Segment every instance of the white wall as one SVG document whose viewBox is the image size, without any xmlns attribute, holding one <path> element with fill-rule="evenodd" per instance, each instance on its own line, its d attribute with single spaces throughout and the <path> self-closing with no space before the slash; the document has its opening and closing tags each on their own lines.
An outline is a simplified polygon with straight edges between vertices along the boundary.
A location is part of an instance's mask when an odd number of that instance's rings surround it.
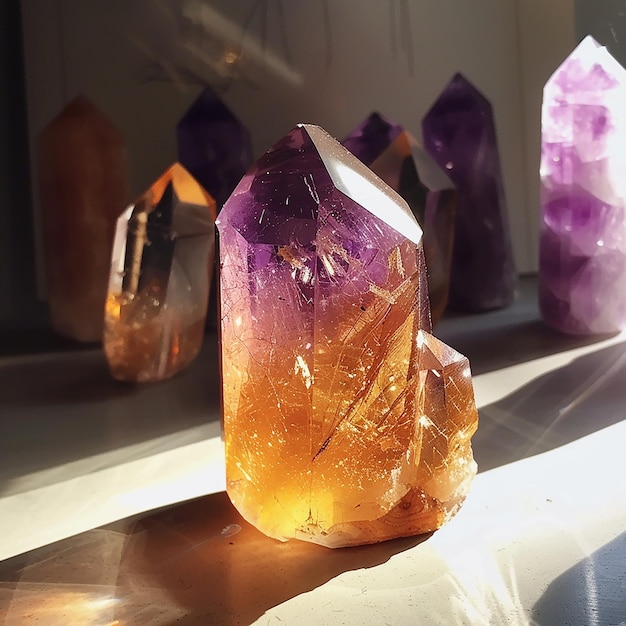
<svg viewBox="0 0 626 626">
<path fill-rule="evenodd" d="M 536 270 L 538 263 L 539 194 L 539 172 L 541 141 L 541 113 L 542 93 L 544 84 L 575 46 L 577 42 L 574 31 L 575 13 L 572 0 L 517 0 L 518 21 L 519 29 L 518 39 L 520 48 L 520 81 L 523 87 L 522 99 L 523 119 L 523 129 L 525 144 L 524 167 L 524 176 L 526 183 L 526 200 L 525 213 L 529 230 L 527 238 L 530 266 Z"/>
<path fill-rule="evenodd" d="M 105 4 L 74 0 L 22 0 L 31 144 L 34 151 L 36 136 L 65 103 L 80 91 L 94 99 L 125 133 L 131 154 L 133 193 L 139 194 L 175 157 L 174 125 L 199 91 L 202 80 L 225 87 L 223 98 L 253 133 L 256 154 L 260 154 L 298 121 L 318 123 L 339 139 L 375 108 L 401 122 L 419 138 L 421 117 L 455 71 L 462 71 L 491 101 L 495 111 L 516 259 L 520 272 L 536 268 L 535 144 L 527 154 L 527 137 L 537 137 L 537 100 L 546 62 L 540 63 L 535 45 L 562 50 L 542 35 L 537 41 L 530 30 L 547 27 L 541 22 L 549 4 L 557 14 L 568 0 L 424 0 L 419 2 L 344 0 L 303 2 L 232 0 L 109 0 Z M 236 75 L 232 81 L 224 80 L 234 69 Z M 567 26 L 563 39 L 571 37 Z"/>
</svg>

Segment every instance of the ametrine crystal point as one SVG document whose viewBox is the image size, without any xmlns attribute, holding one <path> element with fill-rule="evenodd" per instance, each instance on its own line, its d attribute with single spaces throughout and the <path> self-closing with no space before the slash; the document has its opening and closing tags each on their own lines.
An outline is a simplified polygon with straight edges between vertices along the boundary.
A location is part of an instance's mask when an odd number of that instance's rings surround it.
<svg viewBox="0 0 626 626">
<path fill-rule="evenodd" d="M 223 406 L 228 495 L 244 517 L 267 535 L 282 540 L 297 538 L 333 547 L 370 543 L 435 530 L 455 513 L 466 495 L 476 469 L 469 441 L 478 424 L 468 360 L 429 334 L 430 326 L 421 229 L 403 199 L 318 126 L 300 125 L 286 135 L 249 170 L 225 205 L 217 220 L 220 237 Z"/>
<path fill-rule="evenodd" d="M 444 89 L 422 121 L 424 147 L 440 166 L 445 169 L 458 190 L 458 203 L 448 306 L 452 309 L 471 312 L 477 312 L 500 308 L 509 305 L 513 300 L 517 283 L 517 275 L 514 263 L 494 119 L 491 104 L 463 75 L 457 73 Z"/>
<path fill-rule="evenodd" d="M 540 246 L 539 304 L 544 323 L 560 331 L 571 334 L 590 334 L 614 332 L 626 327 L 626 70 L 591 37 L 587 37 L 560 66 L 545 85 L 542 112 L 541 199 L 542 212 Z"/>
<path fill-rule="evenodd" d="M 210 87 L 206 87 L 179 121 L 176 129 L 179 161 L 209 193 L 216 200 L 218 211 L 222 206 L 252 162 L 252 151 L 250 133 L 226 106 Z"/>
<path fill-rule="evenodd" d="M 129 200 L 128 166 L 125 144 L 122 134 L 104 114 L 86 96 L 77 96 L 44 128 L 39 137 L 39 178 L 41 197 L 41 215 L 48 297 L 52 326 L 56 332 L 81 342 L 98 342 L 102 340 L 104 302 L 106 297 L 113 235 L 117 218 Z"/>
<path fill-rule="evenodd" d="M 445 173 L 431 158 L 412 135 L 401 126 L 378 113 L 374 112 L 348 135 L 341 143 L 347 148 L 384 181 L 403 197 L 423 229 L 423 242 L 427 268 L 432 321 L 435 325 L 447 306 L 457 201 L 457 193 L 454 185 Z"/>
<path fill-rule="evenodd" d="M 180 164 L 174 164 L 132 205 L 118 219 L 112 255 L 109 288 L 105 312 L 104 350 L 111 373 L 115 379 L 137 382 L 152 382 L 169 378 L 189 365 L 199 352 L 202 341 L 215 253 L 215 201 Z"/>
</svg>

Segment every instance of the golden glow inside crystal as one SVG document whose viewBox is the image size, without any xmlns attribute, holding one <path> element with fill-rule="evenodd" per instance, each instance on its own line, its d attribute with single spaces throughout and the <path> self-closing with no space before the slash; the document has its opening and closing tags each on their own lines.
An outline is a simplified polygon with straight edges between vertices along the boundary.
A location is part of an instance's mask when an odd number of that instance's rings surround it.
<svg viewBox="0 0 626 626">
<path fill-rule="evenodd" d="M 469 441 L 478 424 L 468 360 L 431 335 L 425 267 L 420 228 L 402 199 L 318 127 L 299 126 L 274 147 L 246 175 L 220 213 L 223 402 L 228 494 L 242 515 L 267 535 L 283 540 L 296 537 L 331 547 L 363 544 L 432 531 L 447 521 L 460 507 L 476 470 Z M 388 204 L 384 208 L 367 206 L 368 197 Z M 397 229 L 409 220 L 408 236 Z"/>
</svg>

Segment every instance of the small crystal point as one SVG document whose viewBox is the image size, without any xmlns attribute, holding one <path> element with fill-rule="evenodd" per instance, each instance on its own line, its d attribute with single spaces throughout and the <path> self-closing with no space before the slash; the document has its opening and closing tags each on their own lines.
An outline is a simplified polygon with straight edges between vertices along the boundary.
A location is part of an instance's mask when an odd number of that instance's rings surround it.
<svg viewBox="0 0 626 626">
<path fill-rule="evenodd" d="M 39 136 L 39 179 L 41 195 L 41 212 L 48 296 L 52 326 L 56 332 L 81 342 L 99 342 L 102 338 L 104 301 L 106 297 L 112 241 L 117 217 L 128 201 L 129 192 L 127 158 L 124 140 L 120 132 L 104 114 L 86 96 L 77 96 L 46 127 Z"/>
<path fill-rule="evenodd" d="M 615 332 L 626 327 L 626 173 L 626 70 L 591 37 L 587 37 L 559 67 L 545 85 L 542 113 L 541 199 L 542 212 L 540 246 L 539 303 L 542 317 L 546 324 L 567 334 L 595 334 Z"/>
<path fill-rule="evenodd" d="M 429 334 L 428 298 L 420 228 L 408 206 L 398 195 L 318 126 L 300 125 L 285 136 L 250 169 L 223 208 L 216 222 L 220 233 L 223 406 L 228 495 L 243 516 L 265 534 L 278 539 L 298 538 L 332 547 L 364 544 L 431 531 L 441 526 L 458 510 L 476 470 L 469 442 L 478 422 L 467 360 Z"/>
<path fill-rule="evenodd" d="M 179 121 L 176 129 L 179 161 L 209 193 L 216 201 L 219 210 L 252 162 L 252 152 L 250 135 L 248 131 L 211 88 L 206 87 Z"/>
<path fill-rule="evenodd" d="M 214 224 L 216 213 L 215 202 L 181 165 L 174 164 L 132 205 L 118 219 L 111 263 L 109 290 L 105 311 L 104 351 L 113 377 L 123 381 L 152 382 L 169 378 L 187 366 L 196 357 L 201 345 L 214 262 L 215 244 Z"/>
<path fill-rule="evenodd" d="M 513 300 L 517 283 L 497 141 L 494 119 L 491 104 L 463 75 L 455 74 L 421 122 L 425 148 L 438 164 L 445 169 L 458 190 L 458 204 L 448 306 L 452 309 L 477 312 L 508 306 Z"/>
<path fill-rule="evenodd" d="M 454 185 L 446 174 L 419 144 L 415 138 L 401 126 L 378 113 L 374 112 L 348 135 L 342 143 L 347 148 L 385 182 L 401 195 L 408 204 L 424 231 L 423 243 L 428 273 L 429 296 L 433 326 L 439 320 L 447 304 L 448 296 L 457 201 L 457 193 Z"/>
</svg>

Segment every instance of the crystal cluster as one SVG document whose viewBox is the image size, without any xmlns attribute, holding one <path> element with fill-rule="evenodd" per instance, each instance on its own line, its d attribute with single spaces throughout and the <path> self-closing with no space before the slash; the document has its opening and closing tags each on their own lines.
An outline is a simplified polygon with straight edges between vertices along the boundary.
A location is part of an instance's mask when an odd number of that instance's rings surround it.
<svg viewBox="0 0 626 626">
<path fill-rule="evenodd" d="M 210 87 L 206 87 L 179 121 L 176 129 L 179 161 L 209 193 L 216 201 L 218 209 L 222 206 L 252 162 L 252 152 L 250 134 Z"/>
<path fill-rule="evenodd" d="M 374 112 L 348 135 L 341 143 L 384 181 L 402 196 L 409 206 L 423 229 L 423 242 L 428 274 L 429 295 L 433 325 L 437 323 L 447 305 L 457 200 L 457 193 L 454 185 L 445 173 L 432 159 L 409 132 L 401 126 L 378 113 Z"/>
<path fill-rule="evenodd" d="M 87 342 L 101 342 L 103 326 L 103 311 L 106 295 L 113 235 L 117 218 L 128 201 L 129 190 L 126 148 L 121 133 L 103 113 L 86 97 L 79 96 L 72 101 L 48 124 L 39 137 L 39 177 L 41 197 L 41 215 L 48 295 L 52 326 L 56 332 L 78 341 Z"/>
<path fill-rule="evenodd" d="M 119 380 L 143 382 L 151 382 L 169 378 L 188 365 L 196 357 L 201 345 L 215 255 L 215 202 L 181 165 L 174 164 L 132 205 L 121 215 L 117 223 L 111 263 L 109 288 L 105 311 L 104 350 L 112 375 Z"/>
<path fill-rule="evenodd" d="M 458 189 L 458 204 L 448 306 L 453 309 L 471 312 L 477 312 L 504 307 L 512 303 L 517 283 L 517 275 L 514 263 L 493 113 L 490 102 L 462 74 L 455 74 L 421 122 L 425 148 L 440 166 L 446 170 Z"/>
<path fill-rule="evenodd" d="M 469 441 L 478 424 L 468 360 L 429 334 L 430 322 L 421 229 L 404 200 L 319 127 L 302 124 L 287 134 L 249 170 L 221 211 L 217 223 L 220 236 L 223 403 L 228 495 L 244 517 L 267 535 L 283 540 L 295 537 L 331 547 L 364 544 L 431 531 L 441 526 L 455 513 L 465 497 L 476 469 Z"/>
<path fill-rule="evenodd" d="M 588 334 L 614 332 L 626 327 L 626 70 L 591 37 L 587 37 L 554 73 L 545 85 L 542 112 L 541 198 L 542 214 L 540 244 L 539 303 L 543 319 L 551 327 L 569 334 Z"/>
</svg>

